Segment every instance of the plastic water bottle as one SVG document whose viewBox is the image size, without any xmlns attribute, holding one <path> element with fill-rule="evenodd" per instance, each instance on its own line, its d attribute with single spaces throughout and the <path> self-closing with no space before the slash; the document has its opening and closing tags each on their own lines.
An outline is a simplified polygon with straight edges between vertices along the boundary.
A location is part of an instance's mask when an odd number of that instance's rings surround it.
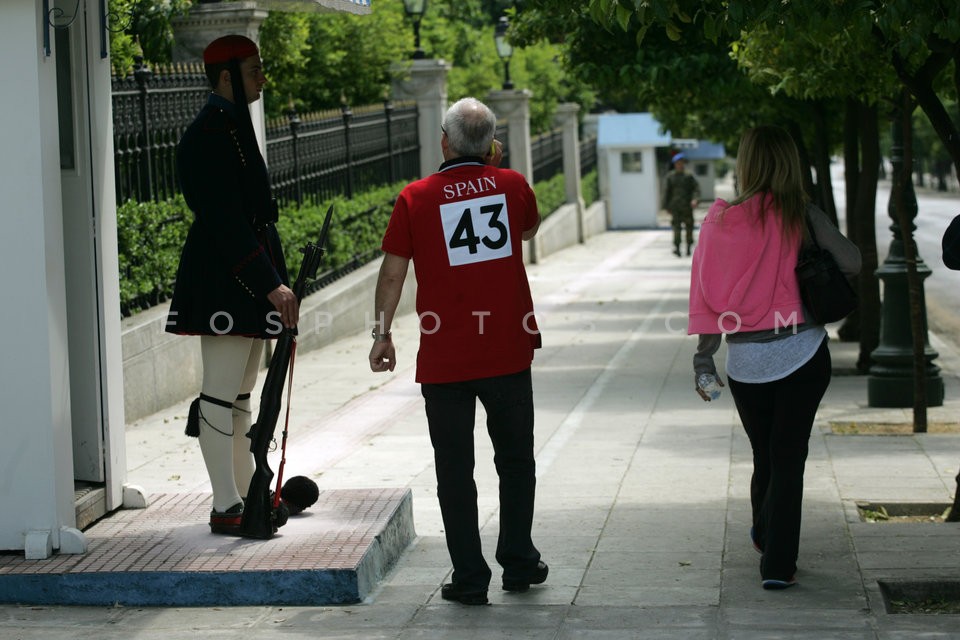
<svg viewBox="0 0 960 640">
<path fill-rule="evenodd" d="M 715 376 L 709 373 L 702 373 L 697 378 L 697 384 L 699 388 L 706 393 L 711 400 L 715 400 L 719 398 L 721 394 L 721 389 Z"/>
</svg>

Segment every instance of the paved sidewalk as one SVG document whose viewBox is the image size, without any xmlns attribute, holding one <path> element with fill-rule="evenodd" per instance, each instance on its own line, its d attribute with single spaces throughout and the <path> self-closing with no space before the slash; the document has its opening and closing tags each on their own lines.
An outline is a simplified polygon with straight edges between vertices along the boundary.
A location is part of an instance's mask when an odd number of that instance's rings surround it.
<svg viewBox="0 0 960 640">
<path fill-rule="evenodd" d="M 417 333 L 413 316 L 400 317 L 393 329 L 400 362 L 396 373 L 376 376 L 367 370 L 367 332 L 298 357 L 286 475 L 310 474 L 323 490 L 410 489 L 417 537 L 377 589 L 362 604 L 321 607 L 0 607 L 0 638 L 42 638 L 245 638 L 261 640 L 300 638 L 426 639 L 515 638 L 545 639 L 854 638 L 960 638 L 960 615 L 887 614 L 878 582 L 953 580 L 960 580 L 960 524 L 861 523 L 855 503 L 949 503 L 960 458 L 960 435 L 849 436 L 832 434 L 832 422 L 910 422 L 910 409 L 866 409 L 866 378 L 837 374 L 824 400 L 810 443 L 798 587 L 782 592 L 764 592 L 759 585 L 758 558 L 748 539 L 750 451 L 728 392 L 715 403 L 702 403 L 692 389 L 691 358 L 696 340 L 684 334 L 690 259 L 672 257 L 669 230 L 604 233 L 528 268 L 545 342 L 534 363 L 537 428 L 538 491 L 534 538 L 551 570 L 547 583 L 521 595 L 492 590 L 490 607 L 466 607 L 440 600 L 439 589 L 450 572 L 435 493 L 432 457 L 419 390 L 412 380 Z M 206 477 L 195 441 L 181 436 L 187 402 L 128 426 L 129 481 L 153 494 L 206 492 Z M 497 532 L 496 478 L 489 444 L 478 415 L 477 475 L 485 549 L 492 564 Z M 929 410 L 931 423 L 960 420 L 959 355 L 936 336 L 931 336 L 946 383 L 946 406 Z M 832 341 L 835 371 L 851 369 L 857 347 Z"/>
</svg>

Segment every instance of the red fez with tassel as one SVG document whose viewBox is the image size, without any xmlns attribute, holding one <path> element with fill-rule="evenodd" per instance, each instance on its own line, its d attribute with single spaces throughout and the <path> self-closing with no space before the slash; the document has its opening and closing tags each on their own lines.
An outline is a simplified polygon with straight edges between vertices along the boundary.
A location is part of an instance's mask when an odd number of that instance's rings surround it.
<svg viewBox="0 0 960 640">
<path fill-rule="evenodd" d="M 225 63 L 235 58 L 240 60 L 260 54 L 258 48 L 254 42 L 245 36 L 233 34 L 218 38 L 209 44 L 203 52 L 203 61 L 206 65 Z"/>
</svg>

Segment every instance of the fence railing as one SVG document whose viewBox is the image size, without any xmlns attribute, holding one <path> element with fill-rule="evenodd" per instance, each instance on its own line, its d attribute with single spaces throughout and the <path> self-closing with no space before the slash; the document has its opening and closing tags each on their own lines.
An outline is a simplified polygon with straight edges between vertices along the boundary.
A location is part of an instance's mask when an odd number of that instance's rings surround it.
<svg viewBox="0 0 960 640">
<path fill-rule="evenodd" d="M 117 202 L 135 200 L 141 202 L 165 199 L 180 191 L 176 183 L 175 153 L 176 145 L 210 92 L 209 85 L 200 65 L 170 65 L 152 72 L 139 61 L 133 75 L 123 78 L 114 78 L 112 96 L 114 128 L 115 176 Z"/>
<path fill-rule="evenodd" d="M 271 121 L 266 130 L 267 163 L 272 185 L 281 204 L 301 203 L 306 199 L 321 201 L 337 195 L 352 196 L 355 191 L 415 177 L 420 174 L 416 105 L 385 102 L 382 106 L 367 106 L 310 114 L 290 113 L 287 117 Z M 176 175 L 175 152 L 178 141 L 205 102 L 211 89 L 200 64 L 167 65 L 153 73 L 139 61 L 132 76 L 113 79 L 113 99 L 116 195 L 118 203 L 132 200 L 143 202 L 163 200 L 179 192 Z"/>
<path fill-rule="evenodd" d="M 597 138 L 595 134 L 591 136 L 581 139 L 579 144 L 580 166 L 581 177 L 585 176 L 597 167 Z"/>
<path fill-rule="evenodd" d="M 539 135 L 531 140 L 531 152 L 533 168 L 533 177 L 534 183 L 550 179 L 563 171 L 563 154 L 562 129 L 558 129 Z"/>
<path fill-rule="evenodd" d="M 419 176 L 419 138 L 417 130 L 417 110 L 415 105 L 385 102 L 382 107 L 369 106 L 306 114 L 302 118 L 295 112 L 290 112 L 285 119 L 272 120 L 267 127 L 267 149 L 272 186 L 280 204 L 301 203 L 307 196 L 321 201 L 337 195 L 352 197 L 354 193 L 374 186 Z"/>
</svg>

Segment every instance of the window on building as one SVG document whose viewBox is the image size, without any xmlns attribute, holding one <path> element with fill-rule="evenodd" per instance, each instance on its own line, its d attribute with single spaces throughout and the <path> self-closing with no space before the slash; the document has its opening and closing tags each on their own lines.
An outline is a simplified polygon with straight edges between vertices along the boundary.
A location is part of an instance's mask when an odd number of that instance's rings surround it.
<svg viewBox="0 0 960 640">
<path fill-rule="evenodd" d="M 621 173 L 643 173 L 642 151 L 634 151 L 632 152 L 621 152 Z"/>
</svg>

